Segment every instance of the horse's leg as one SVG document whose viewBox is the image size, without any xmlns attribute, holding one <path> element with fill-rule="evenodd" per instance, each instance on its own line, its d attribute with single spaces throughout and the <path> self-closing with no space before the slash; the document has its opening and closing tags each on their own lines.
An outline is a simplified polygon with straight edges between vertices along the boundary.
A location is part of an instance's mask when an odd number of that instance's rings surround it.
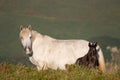
<svg viewBox="0 0 120 80">
<path fill-rule="evenodd" d="M 42 70 L 38 65 L 37 67 L 38 71 Z"/>
<path fill-rule="evenodd" d="M 37 67 L 38 71 L 40 70 L 44 70 L 48 69 L 48 67 L 44 62 L 43 64 L 39 64 Z"/>
</svg>

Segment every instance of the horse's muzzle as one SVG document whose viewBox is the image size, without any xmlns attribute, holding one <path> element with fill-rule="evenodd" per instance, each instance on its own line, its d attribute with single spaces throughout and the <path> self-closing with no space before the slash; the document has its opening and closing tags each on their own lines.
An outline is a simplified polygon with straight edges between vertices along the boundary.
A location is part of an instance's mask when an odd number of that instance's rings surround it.
<svg viewBox="0 0 120 80">
<path fill-rule="evenodd" d="M 28 47 L 25 47 L 24 49 L 26 53 L 26 54 L 30 54 L 32 51 L 32 49 Z"/>
</svg>

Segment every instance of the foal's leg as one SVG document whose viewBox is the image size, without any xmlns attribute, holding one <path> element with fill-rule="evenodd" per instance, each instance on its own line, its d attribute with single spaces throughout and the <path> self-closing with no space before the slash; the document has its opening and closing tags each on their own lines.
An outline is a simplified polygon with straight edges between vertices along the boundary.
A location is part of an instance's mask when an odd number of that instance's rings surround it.
<svg viewBox="0 0 120 80">
<path fill-rule="evenodd" d="M 82 58 L 78 58 L 75 64 L 77 65 L 81 65 L 82 63 Z"/>
<path fill-rule="evenodd" d="M 90 57 L 88 62 L 88 66 L 89 68 L 93 68 L 94 66 L 95 60 L 94 62 L 94 57 Z"/>
</svg>

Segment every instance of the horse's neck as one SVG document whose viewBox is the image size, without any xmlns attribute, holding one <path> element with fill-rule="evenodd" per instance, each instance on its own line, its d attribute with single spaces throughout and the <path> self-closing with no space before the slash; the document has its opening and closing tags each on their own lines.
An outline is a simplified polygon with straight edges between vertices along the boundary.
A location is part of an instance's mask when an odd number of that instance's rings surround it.
<svg viewBox="0 0 120 80">
<path fill-rule="evenodd" d="M 88 56 L 92 56 L 92 50 L 90 48 L 88 52 L 86 55 Z"/>
<path fill-rule="evenodd" d="M 97 54 L 97 50 L 95 49 L 91 49 L 88 51 L 88 55 L 92 56 L 96 56 Z"/>
<path fill-rule="evenodd" d="M 44 41 L 49 40 L 55 40 L 55 39 L 46 35 L 43 35 L 39 33 L 36 31 L 32 30 L 32 41 L 33 41 L 37 38 L 39 38 L 39 40 L 43 40 L 44 38 Z"/>
<path fill-rule="evenodd" d="M 44 38 L 45 39 L 49 41 L 55 40 L 57 40 L 49 36 L 45 35 Z"/>
<path fill-rule="evenodd" d="M 40 37 L 42 40 L 43 35 L 42 35 L 36 31 L 32 30 L 32 41 L 33 41 L 38 37 Z"/>
</svg>

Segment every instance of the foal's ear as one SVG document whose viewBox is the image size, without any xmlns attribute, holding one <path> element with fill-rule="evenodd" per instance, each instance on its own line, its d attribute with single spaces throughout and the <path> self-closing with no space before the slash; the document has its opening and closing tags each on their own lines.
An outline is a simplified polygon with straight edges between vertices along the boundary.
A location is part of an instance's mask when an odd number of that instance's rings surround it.
<svg viewBox="0 0 120 80">
<path fill-rule="evenodd" d="M 97 45 L 97 42 L 94 43 L 96 48 Z"/>
<path fill-rule="evenodd" d="M 91 47 L 92 43 L 89 42 L 88 46 Z"/>
<path fill-rule="evenodd" d="M 22 30 L 24 28 L 23 25 L 20 25 L 20 30 Z"/>
<path fill-rule="evenodd" d="M 29 30 L 32 30 L 32 26 L 30 24 L 28 27 Z"/>
</svg>

